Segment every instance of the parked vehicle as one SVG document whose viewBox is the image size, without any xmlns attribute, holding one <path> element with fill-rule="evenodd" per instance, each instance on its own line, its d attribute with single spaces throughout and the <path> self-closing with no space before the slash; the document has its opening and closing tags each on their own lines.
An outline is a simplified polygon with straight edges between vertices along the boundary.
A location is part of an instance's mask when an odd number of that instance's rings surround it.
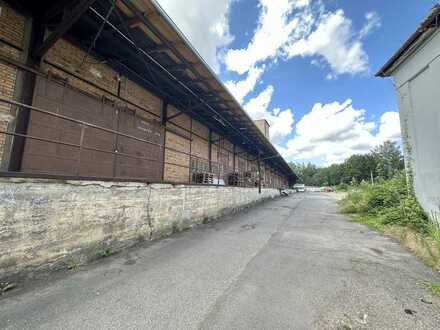
<svg viewBox="0 0 440 330">
<path fill-rule="evenodd" d="M 304 192 L 306 191 L 305 186 L 305 184 L 296 184 L 295 183 L 294 188 L 296 191 L 297 192 Z"/>
</svg>

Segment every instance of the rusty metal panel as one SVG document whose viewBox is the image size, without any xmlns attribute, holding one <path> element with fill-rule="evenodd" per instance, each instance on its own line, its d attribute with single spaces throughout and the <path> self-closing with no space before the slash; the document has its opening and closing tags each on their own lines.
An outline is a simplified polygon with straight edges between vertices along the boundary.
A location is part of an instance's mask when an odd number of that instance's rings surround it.
<svg viewBox="0 0 440 330">
<path fill-rule="evenodd" d="M 21 170 L 28 173 L 43 173 L 61 175 L 70 175 L 84 177 L 103 177 L 140 178 L 152 181 L 162 181 L 163 161 L 164 129 L 159 122 L 143 118 L 134 111 L 126 108 L 120 110 L 111 102 L 82 92 L 53 77 L 49 79 L 38 76 L 35 89 L 33 106 L 104 128 L 113 130 L 130 136 L 122 135 L 34 111 L 31 111 L 28 132 L 29 136 L 46 139 L 55 143 L 26 138 Z"/>
<path fill-rule="evenodd" d="M 220 178 L 223 178 L 223 180 L 227 181 L 228 175 L 230 173 L 233 171 L 233 166 L 230 166 L 233 157 L 232 153 L 228 152 L 228 151 L 221 148 L 220 147 L 219 154 L 220 175 Z"/>
<path fill-rule="evenodd" d="M 30 117 L 28 132 L 30 136 L 79 145 L 82 147 L 69 146 L 27 138 L 23 155 L 22 172 L 103 177 L 112 177 L 114 173 L 114 165 L 115 157 L 114 152 L 116 140 L 116 134 L 107 132 L 63 119 L 32 111 Z M 34 97 L 34 106 L 62 115 L 110 129 L 116 129 L 117 119 L 117 114 L 113 104 L 83 93 L 66 85 L 65 83 L 42 77 L 38 77 Z M 87 147 L 98 149 L 103 151 L 88 150 Z"/>
<path fill-rule="evenodd" d="M 246 170 L 247 160 L 242 157 L 238 157 L 236 158 L 237 160 L 237 168 L 239 171 L 240 172 L 245 172 Z"/>
<path fill-rule="evenodd" d="M 118 177 L 129 177 L 144 178 L 151 181 L 159 181 L 162 179 L 163 161 L 163 152 L 160 146 L 164 144 L 164 130 L 158 122 L 146 120 L 137 115 L 135 112 L 129 109 L 124 109 L 119 111 L 119 124 L 118 131 L 148 141 L 155 143 L 153 144 L 147 143 L 142 141 L 138 141 L 128 137 L 118 136 L 117 146 L 118 154 L 116 160 L 116 166 L 115 175 Z"/>
<path fill-rule="evenodd" d="M 21 170 L 25 172 L 36 173 L 45 173 L 71 175 L 76 175 L 77 162 L 79 155 L 79 149 L 75 147 L 62 145 L 53 143 L 26 138 Z M 67 123 L 62 119 L 33 111 L 31 111 L 27 135 L 47 139 L 54 141 L 62 141 L 68 143 L 79 144 L 80 140 L 80 131 L 78 125 L 71 122 Z M 64 108 L 65 86 L 61 83 L 38 77 L 35 90 L 34 101 L 34 106 L 42 108 L 46 110 L 60 114 L 64 114 Z"/>
<path fill-rule="evenodd" d="M 79 176 L 95 176 L 110 177 L 114 176 L 114 165 L 116 156 L 113 153 L 115 150 L 117 135 L 113 133 L 86 126 L 83 126 L 84 133 L 82 143 L 83 147 L 81 150 L 79 164 Z M 112 103 L 100 102 L 95 108 L 90 110 L 87 115 L 89 117 L 87 121 L 92 120 L 92 123 L 104 128 L 113 129 L 117 129 L 117 110 Z M 90 150 L 86 147 L 102 150 L 103 151 Z"/>
</svg>

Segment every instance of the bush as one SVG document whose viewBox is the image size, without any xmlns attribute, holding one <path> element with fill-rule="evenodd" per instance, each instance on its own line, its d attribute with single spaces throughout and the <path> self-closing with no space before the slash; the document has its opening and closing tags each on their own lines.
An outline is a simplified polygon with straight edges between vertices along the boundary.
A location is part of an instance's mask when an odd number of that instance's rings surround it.
<svg viewBox="0 0 440 330">
<path fill-rule="evenodd" d="M 339 184 L 337 187 L 336 185 L 336 190 L 339 191 L 343 192 L 347 192 L 349 188 L 349 185 L 345 183 L 343 183 Z"/>
<path fill-rule="evenodd" d="M 376 222 L 380 225 L 396 225 L 409 227 L 418 232 L 427 233 L 431 222 L 423 210 L 418 203 L 411 189 L 408 189 L 405 172 L 400 172 L 389 180 L 380 180 L 373 185 L 364 183 L 359 186 L 359 190 L 348 193 L 341 206 L 342 212 L 350 214 L 357 214 L 365 216 L 373 216 Z"/>
</svg>

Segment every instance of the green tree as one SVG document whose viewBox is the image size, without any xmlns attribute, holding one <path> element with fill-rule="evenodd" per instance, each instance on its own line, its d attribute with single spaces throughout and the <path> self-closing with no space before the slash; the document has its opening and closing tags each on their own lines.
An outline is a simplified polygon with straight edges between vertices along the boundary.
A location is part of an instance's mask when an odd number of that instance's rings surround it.
<svg viewBox="0 0 440 330">
<path fill-rule="evenodd" d="M 386 141 L 383 144 L 373 149 L 372 154 L 375 159 L 376 163 L 376 168 L 378 177 L 389 179 L 393 177 L 396 173 L 404 168 L 404 164 L 402 152 L 396 142 Z"/>
<path fill-rule="evenodd" d="M 372 175 L 374 178 L 377 174 L 376 169 L 377 165 L 375 157 L 371 154 L 366 154 L 364 155 L 353 155 L 346 160 L 343 165 L 344 169 L 344 178 L 343 182 L 348 183 L 352 181 L 359 182 L 365 181 L 369 181 Z"/>
<path fill-rule="evenodd" d="M 302 183 L 312 186 L 333 186 L 341 184 L 355 184 L 364 181 L 370 181 L 372 176 L 374 178 L 380 177 L 387 179 L 391 178 L 396 173 L 403 169 L 404 165 L 402 153 L 398 145 L 393 142 L 387 141 L 382 145 L 377 147 L 366 154 L 359 154 L 353 155 L 348 158 L 341 164 L 333 164 L 327 167 L 318 167 L 310 163 L 306 164 L 302 163 L 290 163 L 291 167 L 298 177 L 298 183 Z"/>
<path fill-rule="evenodd" d="M 316 179 L 315 177 L 319 171 L 319 170 L 316 165 L 309 163 L 307 165 L 303 165 L 303 183 L 306 185 L 310 186 L 317 185 Z"/>
</svg>

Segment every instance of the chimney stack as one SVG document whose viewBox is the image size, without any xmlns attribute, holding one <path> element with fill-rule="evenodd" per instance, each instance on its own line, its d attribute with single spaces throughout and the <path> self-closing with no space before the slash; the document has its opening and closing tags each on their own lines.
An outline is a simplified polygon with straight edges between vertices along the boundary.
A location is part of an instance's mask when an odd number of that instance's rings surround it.
<svg viewBox="0 0 440 330">
<path fill-rule="evenodd" d="M 256 125 L 268 140 L 270 140 L 270 136 L 269 131 L 270 126 L 266 119 L 261 119 L 259 120 L 255 120 L 254 122 Z"/>
</svg>

